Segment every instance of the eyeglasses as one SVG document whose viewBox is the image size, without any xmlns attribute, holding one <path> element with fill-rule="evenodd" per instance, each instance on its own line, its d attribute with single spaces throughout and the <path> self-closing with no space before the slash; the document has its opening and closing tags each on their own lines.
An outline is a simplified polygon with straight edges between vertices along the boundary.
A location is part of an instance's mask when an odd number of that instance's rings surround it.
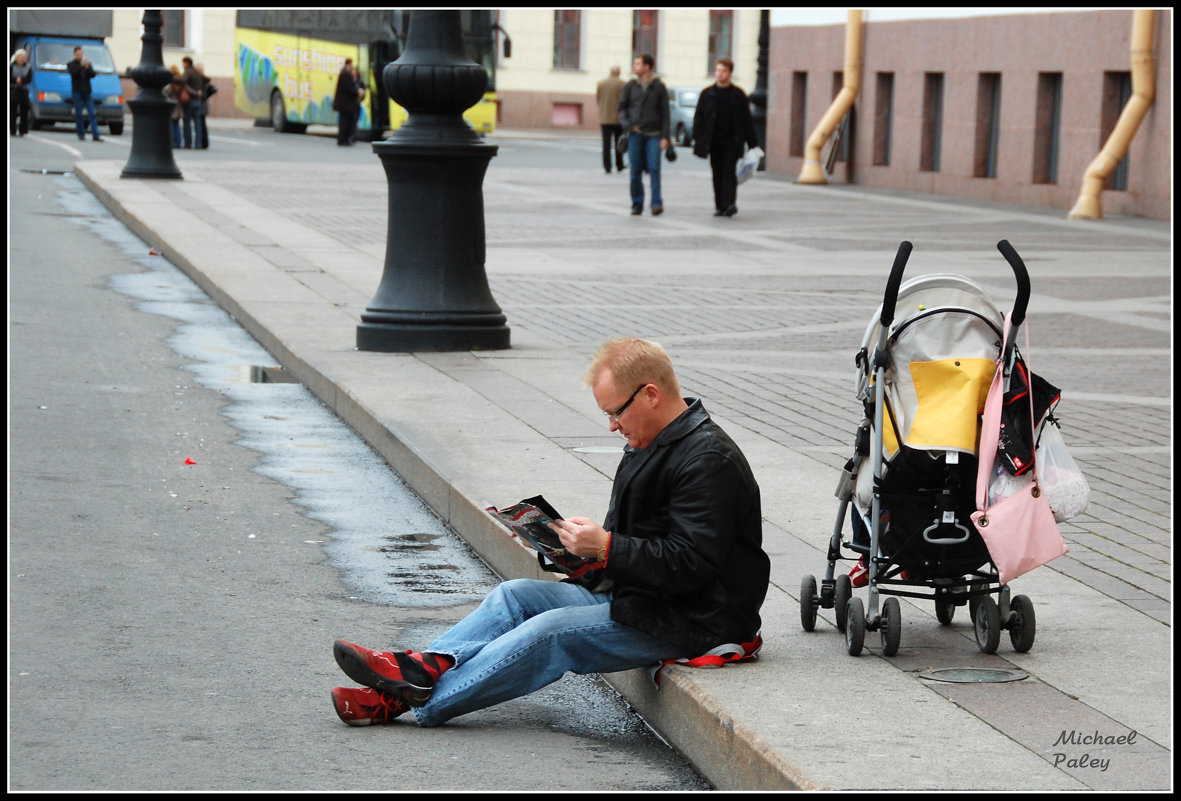
<svg viewBox="0 0 1181 801">
<path fill-rule="evenodd" d="M 635 390 L 625 403 L 614 412 L 603 411 L 603 413 L 609 420 L 614 421 L 631 405 L 640 391 L 646 388 L 649 384 L 643 384 Z"/>
</svg>

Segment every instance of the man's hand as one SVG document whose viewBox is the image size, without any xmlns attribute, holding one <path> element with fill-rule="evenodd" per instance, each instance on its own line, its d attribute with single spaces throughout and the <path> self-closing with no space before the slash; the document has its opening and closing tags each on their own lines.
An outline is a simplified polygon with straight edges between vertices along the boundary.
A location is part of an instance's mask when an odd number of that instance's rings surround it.
<svg viewBox="0 0 1181 801">
<path fill-rule="evenodd" d="M 588 518 L 582 517 L 574 517 L 555 521 L 553 527 L 567 550 L 575 555 L 583 557 L 597 557 L 599 549 L 607 544 L 609 535 L 599 524 Z"/>
</svg>

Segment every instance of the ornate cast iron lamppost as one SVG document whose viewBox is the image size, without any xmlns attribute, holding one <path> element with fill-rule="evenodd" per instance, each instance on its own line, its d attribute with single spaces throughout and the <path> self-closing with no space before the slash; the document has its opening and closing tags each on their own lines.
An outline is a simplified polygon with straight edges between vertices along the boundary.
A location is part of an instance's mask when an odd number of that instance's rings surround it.
<svg viewBox="0 0 1181 801">
<path fill-rule="evenodd" d="M 382 162 L 388 185 L 387 249 L 382 282 L 358 324 L 356 341 L 358 350 L 392 352 L 508 349 L 510 334 L 503 314 L 491 295 L 485 271 L 485 236 L 482 182 L 489 162 L 499 148 L 483 144 L 461 115 L 482 97 L 488 81 L 484 68 L 465 57 L 459 11 L 412 11 L 406 52 L 386 67 L 381 78 L 390 96 L 408 111 L 408 119 L 388 141 L 371 146 Z"/>
<path fill-rule="evenodd" d="M 141 62 L 129 72 L 140 89 L 135 98 L 128 101 L 133 117 L 133 132 L 130 156 L 120 177 L 183 178 L 182 173 L 173 160 L 170 127 L 170 120 L 174 102 L 164 96 L 162 90 L 172 79 L 171 71 L 163 65 L 161 31 L 163 20 L 161 10 L 145 10 L 142 19 L 144 28 Z"/>
</svg>

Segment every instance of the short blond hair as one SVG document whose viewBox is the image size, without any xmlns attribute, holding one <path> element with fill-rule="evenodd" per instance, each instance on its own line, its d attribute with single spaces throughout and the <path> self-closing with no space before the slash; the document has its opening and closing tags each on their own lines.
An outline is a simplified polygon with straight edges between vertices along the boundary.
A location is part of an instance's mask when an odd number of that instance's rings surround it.
<svg viewBox="0 0 1181 801">
<path fill-rule="evenodd" d="M 650 383 L 658 386 L 665 395 L 674 398 L 681 398 L 681 390 L 670 357 L 660 344 L 636 338 L 617 338 L 604 343 L 594 354 L 584 377 L 584 382 L 592 387 L 605 368 L 611 370 L 616 390 L 620 392 L 629 392 L 639 386 Z"/>
</svg>

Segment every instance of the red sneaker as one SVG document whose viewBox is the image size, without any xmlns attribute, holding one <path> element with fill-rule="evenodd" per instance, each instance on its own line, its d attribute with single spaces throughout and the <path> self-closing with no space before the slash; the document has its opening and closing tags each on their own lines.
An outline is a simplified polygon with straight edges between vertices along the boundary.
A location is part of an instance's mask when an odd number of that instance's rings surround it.
<svg viewBox="0 0 1181 801">
<path fill-rule="evenodd" d="M 440 674 L 451 667 L 450 661 L 445 657 L 408 651 L 398 653 L 373 651 L 338 638 L 334 645 L 334 656 L 337 663 L 348 676 L 360 684 L 397 696 L 411 706 L 421 706 L 427 702 Z"/>
<path fill-rule="evenodd" d="M 398 697 L 369 688 L 351 688 L 337 687 L 331 691 L 334 708 L 340 719 L 350 726 L 382 725 L 388 723 L 408 710 L 409 706 Z"/>
<path fill-rule="evenodd" d="M 857 588 L 868 586 L 868 566 L 863 556 L 848 574 L 851 580 L 852 587 Z"/>
</svg>

